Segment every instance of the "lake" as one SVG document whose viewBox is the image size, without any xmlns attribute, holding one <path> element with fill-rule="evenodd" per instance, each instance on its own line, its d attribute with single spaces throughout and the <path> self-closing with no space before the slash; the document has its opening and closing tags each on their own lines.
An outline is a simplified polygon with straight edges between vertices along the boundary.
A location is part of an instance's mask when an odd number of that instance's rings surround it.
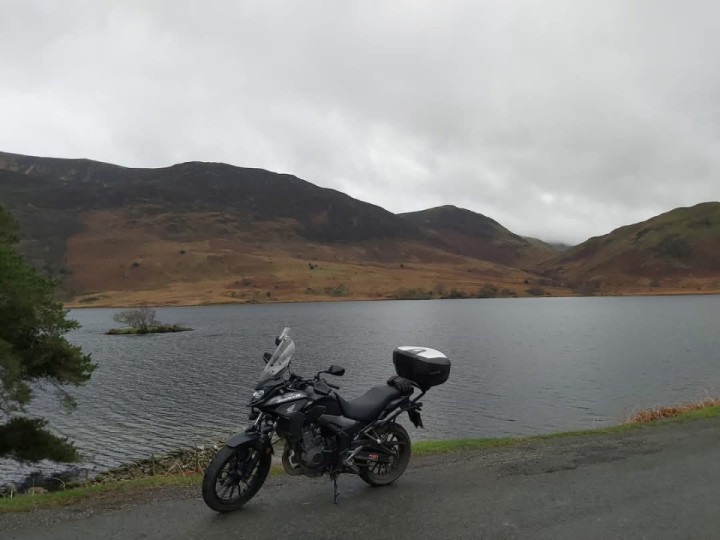
<svg viewBox="0 0 720 540">
<path fill-rule="evenodd" d="M 342 386 L 342 394 L 349 399 L 393 376 L 392 349 L 400 345 L 423 345 L 444 351 L 453 363 L 449 382 L 428 392 L 423 413 L 426 430 L 409 430 L 414 439 L 522 435 L 606 426 L 624 421 L 633 409 L 720 395 L 720 297 L 713 296 L 650 297 L 545 298 L 313 303 L 158 308 L 158 317 L 162 322 L 189 325 L 194 332 L 137 336 L 109 336 L 102 333 L 113 325 L 114 309 L 80 309 L 70 313 L 83 327 L 69 334 L 69 339 L 91 353 L 98 366 L 89 384 L 75 390 L 79 407 L 68 416 L 49 392 L 39 391 L 30 412 L 47 417 L 52 427 L 72 439 L 87 458 L 86 467 L 94 471 L 178 447 L 201 445 L 227 436 L 244 426 L 247 413 L 245 404 L 263 366 L 262 353 L 273 349 L 273 338 L 285 326 L 292 326 L 297 347 L 293 370 L 307 376 L 334 363 L 346 367 L 346 376 L 332 380 Z M 0 480 L 10 478 L 30 469 L 0 463 Z"/>
</svg>

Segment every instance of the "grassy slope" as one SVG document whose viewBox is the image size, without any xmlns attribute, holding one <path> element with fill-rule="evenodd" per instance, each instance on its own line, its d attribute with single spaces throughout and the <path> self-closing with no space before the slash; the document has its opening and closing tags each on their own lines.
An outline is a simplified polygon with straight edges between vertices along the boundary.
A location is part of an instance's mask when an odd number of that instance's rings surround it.
<svg viewBox="0 0 720 540">
<path fill-rule="evenodd" d="M 447 252 L 437 247 L 410 240 L 383 240 L 345 244 L 321 244 L 308 241 L 297 234 L 298 224 L 290 220 L 259 225 L 235 220 L 231 215 L 215 212 L 193 212 L 132 217 L 125 210 L 84 213 L 82 232 L 71 237 L 67 247 L 68 266 L 72 274 L 68 283 L 78 292 L 68 306 L 76 307 L 135 305 L 144 303 L 158 305 L 190 305 L 208 303 L 349 300 L 394 298 L 401 289 L 422 289 L 434 292 L 434 298 L 454 288 L 473 293 L 489 283 L 523 296 L 536 276 L 523 271 Z M 178 235 L 168 234 L 167 230 L 179 224 L 188 231 Z M 552 294 L 562 294 L 568 291 L 553 290 Z M 341 284 L 340 294 L 334 293 Z"/>
<path fill-rule="evenodd" d="M 399 215 L 452 251 L 503 265 L 518 267 L 526 267 L 551 256 L 556 252 L 552 247 L 536 239 L 528 239 L 513 233 L 491 218 L 469 210 L 450 205 L 419 211 Z"/>
<path fill-rule="evenodd" d="M 538 263 L 537 270 L 547 273 L 542 277 L 511 266 L 532 253 L 516 243 L 527 243 L 488 218 L 458 209 L 445 209 L 434 226 L 467 221 L 477 229 L 473 234 L 425 228 L 427 235 L 435 235 L 436 243 L 407 239 L 384 239 L 375 241 L 326 244 L 307 240 L 300 234 L 301 224 L 291 219 L 256 222 L 225 212 L 180 212 L 148 214 L 127 209 L 86 212 L 82 217 L 82 231 L 70 237 L 67 246 L 67 263 L 71 276 L 68 281 L 76 292 L 68 306 L 191 305 L 212 303 L 283 302 L 385 299 L 397 297 L 402 289 L 433 291 L 433 299 L 454 288 L 472 294 L 488 284 L 511 291 L 518 296 L 528 296 L 528 289 L 540 288 L 553 297 L 580 294 L 679 294 L 720 292 L 720 203 L 706 203 L 690 208 L 680 208 L 641 223 L 621 228 L 605 236 L 593 239 Z M 506 266 L 460 254 L 464 251 L 477 257 L 512 256 L 516 262 Z M 331 292 L 343 284 L 342 295 Z M 589 281 L 593 286 L 589 293 L 585 286 Z M 690 246 L 687 255 L 681 248 Z"/>
<path fill-rule="evenodd" d="M 720 286 L 720 203 L 708 202 L 685 208 L 678 208 L 643 222 L 619 228 L 606 235 L 593 238 L 541 263 L 538 269 L 565 281 L 592 281 L 600 284 L 609 292 L 653 292 L 657 294 L 687 292 L 717 292 Z"/>
<path fill-rule="evenodd" d="M 51 159 L 0 153 L 0 199 L 20 220 L 24 237 L 18 248 L 37 266 L 64 279 L 69 306 L 192 305 L 209 303 L 394 299 L 400 289 L 432 291 L 458 289 L 471 294 L 489 284 L 525 297 L 532 288 L 556 296 L 589 293 L 569 282 L 591 281 L 603 284 L 600 294 L 664 294 L 720 291 L 720 202 L 671 211 L 644 223 L 628 226 L 554 256 L 546 244 L 517 236 L 486 216 L 450 206 L 399 215 L 288 175 L 215 163 L 187 163 L 159 169 L 132 169 L 86 160 Z M 691 245 L 692 257 L 658 256 L 658 246 L 674 250 L 686 239 Z M 558 274 L 561 279 L 547 279 L 522 270 L 533 267 Z M 341 296 L 330 294 L 341 283 L 345 289 Z M 315 271 L 308 270 L 308 263 L 319 264 Z"/>
<path fill-rule="evenodd" d="M 110 499 L 119 494 L 166 487 L 195 487 L 200 485 L 202 478 L 201 474 L 156 476 L 114 483 L 100 484 L 49 493 L 34 495 L 25 495 L 9 499 L 0 499 L 0 513 L 5 512 L 28 511 L 37 509 L 69 505 L 90 499 Z M 420 441 L 413 444 L 413 456 L 445 453 L 472 449 L 505 446 L 532 442 L 545 439 L 578 436 L 591 436 L 599 434 L 617 433 L 633 430 L 650 429 L 655 426 L 695 419 L 710 418 L 720 416 L 720 406 L 712 406 L 685 412 L 671 418 L 644 423 L 628 423 L 605 428 L 555 433 L 525 437 L 517 437 Z M 282 474 L 282 468 L 278 466 L 271 468 L 271 475 Z"/>
</svg>

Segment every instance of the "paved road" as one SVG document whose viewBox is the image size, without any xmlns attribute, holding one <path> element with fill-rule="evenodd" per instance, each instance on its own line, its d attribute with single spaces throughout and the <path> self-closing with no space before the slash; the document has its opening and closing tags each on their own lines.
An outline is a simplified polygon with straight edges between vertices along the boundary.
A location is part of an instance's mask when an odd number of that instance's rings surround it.
<svg viewBox="0 0 720 540">
<path fill-rule="evenodd" d="M 720 539 L 720 418 L 655 427 L 623 434 L 600 435 L 544 440 L 511 447 L 416 459 L 398 483 L 388 488 L 370 488 L 354 477 L 340 478 L 341 498 L 337 506 L 332 505 L 332 486 L 330 481 L 283 477 L 272 479 L 245 508 L 231 515 L 218 515 L 207 509 L 194 491 L 176 491 L 168 501 L 168 492 L 118 508 L 37 511 L 29 514 L 0 515 L 0 537 L 9 539 L 144 538 L 493 538 L 577 538 Z"/>
</svg>

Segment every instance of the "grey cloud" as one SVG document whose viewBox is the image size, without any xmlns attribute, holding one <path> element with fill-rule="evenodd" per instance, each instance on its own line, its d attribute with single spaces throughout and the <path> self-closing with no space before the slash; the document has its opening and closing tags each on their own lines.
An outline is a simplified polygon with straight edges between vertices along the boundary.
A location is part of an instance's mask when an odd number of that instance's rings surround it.
<svg viewBox="0 0 720 540">
<path fill-rule="evenodd" d="M 547 2 L 291 2 L 73 1 L 62 3 L 11 0 L 0 7 L 0 115 L 0 149 L 22 153 L 99 159 L 132 166 L 162 166 L 189 160 L 221 161 L 291 173 L 398 212 L 443 204 L 454 204 L 487 214 L 519 233 L 573 243 L 675 207 L 719 198 L 720 71 L 715 68 L 719 39 L 720 4 L 699 1 L 682 5 L 673 1 Z"/>
</svg>

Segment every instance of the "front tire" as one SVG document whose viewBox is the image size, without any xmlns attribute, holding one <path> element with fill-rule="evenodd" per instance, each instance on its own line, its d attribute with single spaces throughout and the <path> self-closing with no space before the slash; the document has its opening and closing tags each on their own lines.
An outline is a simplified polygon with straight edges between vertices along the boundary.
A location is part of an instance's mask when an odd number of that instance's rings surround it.
<svg viewBox="0 0 720 540">
<path fill-rule="evenodd" d="M 251 442 L 237 447 L 225 447 L 219 451 L 210 463 L 204 475 L 202 485 L 202 493 L 205 503 L 213 510 L 224 513 L 239 509 L 257 493 L 267 477 L 271 466 L 271 455 L 265 449 L 261 450 L 254 447 Z"/>
<path fill-rule="evenodd" d="M 393 423 L 382 429 L 377 430 L 380 437 L 383 441 L 384 446 L 395 449 L 395 455 L 391 457 L 389 463 L 377 463 L 360 467 L 359 477 L 371 486 L 383 486 L 391 484 L 399 478 L 404 472 L 409 462 L 411 454 L 411 441 L 407 431 L 399 424 Z"/>
</svg>

